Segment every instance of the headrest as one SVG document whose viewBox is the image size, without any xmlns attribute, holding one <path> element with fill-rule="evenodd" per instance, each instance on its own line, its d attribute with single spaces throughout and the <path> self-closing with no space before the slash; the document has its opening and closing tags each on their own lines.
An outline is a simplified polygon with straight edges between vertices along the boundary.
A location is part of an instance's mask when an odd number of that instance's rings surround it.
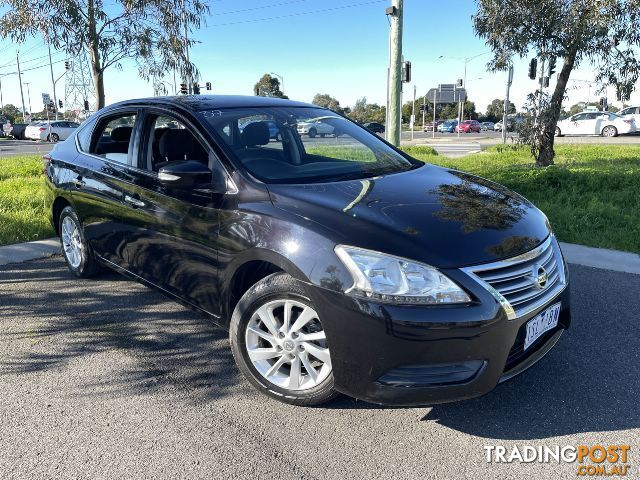
<svg viewBox="0 0 640 480">
<path fill-rule="evenodd" d="M 268 123 L 263 121 L 259 121 L 257 122 L 253 122 L 245 126 L 242 135 L 242 141 L 245 146 L 265 145 L 269 143 L 270 133 Z"/>
<path fill-rule="evenodd" d="M 154 141 L 159 141 L 160 137 L 166 132 L 170 130 L 168 127 L 162 127 L 160 128 L 156 128 L 154 131 Z"/>
<path fill-rule="evenodd" d="M 186 129 L 169 129 L 160 137 L 159 148 L 160 155 L 170 161 L 185 159 L 194 149 L 194 139 L 192 134 Z"/>
<path fill-rule="evenodd" d="M 128 126 L 118 126 L 112 130 L 110 136 L 113 141 L 118 142 L 129 142 L 132 132 L 132 127 Z"/>
</svg>

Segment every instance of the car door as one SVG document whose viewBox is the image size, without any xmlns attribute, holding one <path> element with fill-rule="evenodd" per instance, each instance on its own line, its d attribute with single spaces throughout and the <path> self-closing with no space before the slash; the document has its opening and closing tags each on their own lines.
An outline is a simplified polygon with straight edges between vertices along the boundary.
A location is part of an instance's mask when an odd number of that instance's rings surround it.
<svg viewBox="0 0 640 480">
<path fill-rule="evenodd" d="M 129 168 L 131 183 L 126 185 L 123 194 L 126 207 L 123 220 L 129 230 L 126 253 L 130 270 L 142 278 L 196 306 L 216 315 L 220 313 L 216 240 L 218 233 L 220 195 L 216 195 L 207 190 L 168 188 L 159 181 L 158 171 L 164 163 L 185 160 L 196 160 L 212 168 L 220 168 L 216 158 L 199 131 L 181 115 L 160 109 L 147 109 L 142 125 L 137 150 L 137 163 Z"/>
<path fill-rule="evenodd" d="M 65 122 L 58 122 L 58 127 L 56 130 L 58 133 L 60 141 L 61 140 L 65 140 L 69 137 L 72 132 L 72 130 L 70 127 L 69 122 L 63 121 Z"/>
<path fill-rule="evenodd" d="M 98 118 L 89 121 L 78 134 L 78 147 L 80 151 L 71 172 L 70 182 L 72 186 L 71 195 L 86 238 L 96 255 L 120 267 L 128 269 L 128 260 L 125 255 L 125 246 L 128 239 L 129 228 L 122 220 L 125 207 L 123 192 L 127 184 L 131 182 L 128 169 L 134 155 L 133 141 L 136 124 L 139 117 L 137 109 L 129 108 L 111 111 Z"/>
<path fill-rule="evenodd" d="M 567 119 L 566 124 L 565 131 L 562 133 L 571 134 L 580 134 L 583 127 L 582 123 L 586 117 L 586 113 L 579 113 Z"/>
</svg>

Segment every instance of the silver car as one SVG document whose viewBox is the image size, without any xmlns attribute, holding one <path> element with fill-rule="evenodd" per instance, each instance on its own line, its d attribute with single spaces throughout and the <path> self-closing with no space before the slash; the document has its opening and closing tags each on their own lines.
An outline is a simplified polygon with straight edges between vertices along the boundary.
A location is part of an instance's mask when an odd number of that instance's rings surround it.
<svg viewBox="0 0 640 480">
<path fill-rule="evenodd" d="M 51 129 L 48 135 L 48 140 L 55 143 L 59 141 L 66 140 L 75 130 L 79 125 L 78 123 L 69 121 L 52 121 L 51 124 Z"/>
</svg>

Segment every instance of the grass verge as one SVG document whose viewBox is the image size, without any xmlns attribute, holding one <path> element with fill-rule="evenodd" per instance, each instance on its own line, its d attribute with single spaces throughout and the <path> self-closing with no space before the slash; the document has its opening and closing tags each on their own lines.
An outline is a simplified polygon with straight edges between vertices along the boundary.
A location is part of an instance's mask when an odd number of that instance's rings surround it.
<svg viewBox="0 0 640 480">
<path fill-rule="evenodd" d="M 547 168 L 536 168 L 527 149 L 513 146 L 493 147 L 482 153 L 455 159 L 442 156 L 433 157 L 417 157 L 427 162 L 461 170 L 493 180 L 518 192 L 530 200 L 548 216 L 556 234 L 561 241 L 597 247 L 603 247 L 640 253 L 640 145 L 557 145 L 555 165 Z"/>
<path fill-rule="evenodd" d="M 547 214 L 559 239 L 568 242 L 640 253 L 640 145 L 558 145 L 556 149 L 556 165 L 543 169 L 535 167 L 527 149 L 513 147 L 494 147 L 482 153 L 455 159 L 437 155 L 431 147 L 415 146 L 403 148 L 407 153 L 421 160 L 475 174 L 508 186 L 528 198 Z M 53 230 L 49 224 L 44 202 L 44 183 L 42 173 L 42 161 L 39 156 L 0 158 L 0 245 L 46 238 L 53 235 Z"/>
<path fill-rule="evenodd" d="M 16 157 L 0 158 L 0 245 L 10 244 L 47 238 L 53 236 L 54 232 L 48 219 L 45 207 L 43 164 L 40 156 L 17 156 Z"/>
</svg>

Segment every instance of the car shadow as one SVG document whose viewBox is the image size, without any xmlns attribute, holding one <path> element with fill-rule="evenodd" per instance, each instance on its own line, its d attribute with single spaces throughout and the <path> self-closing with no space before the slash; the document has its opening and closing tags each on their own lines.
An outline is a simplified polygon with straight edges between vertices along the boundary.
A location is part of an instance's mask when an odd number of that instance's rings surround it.
<svg viewBox="0 0 640 480">
<path fill-rule="evenodd" d="M 586 432 L 616 431 L 640 428 L 640 404 L 637 399 L 640 388 L 640 364 L 637 313 L 640 308 L 640 276 L 571 265 L 572 325 L 549 354 L 532 368 L 482 397 L 455 403 L 435 405 L 426 411 L 422 408 L 415 409 L 423 422 L 433 422 L 451 429 L 484 438 L 515 440 L 540 439 Z M 332 409 L 369 409 L 386 408 L 341 397 L 326 406 Z"/>
<path fill-rule="evenodd" d="M 112 272 L 106 272 L 97 278 L 84 280 L 73 277 L 59 256 L 0 268 L 0 317 L 5 341 L 13 347 L 10 352 L 0 357 L 0 375 L 26 374 L 65 367 L 94 355 L 106 354 L 110 362 L 116 355 L 123 364 L 100 375 L 92 374 L 85 379 L 78 395 L 151 394 L 162 388 L 189 390 L 194 401 L 216 398 L 230 394 L 230 387 L 238 383 L 239 375 L 229 349 L 226 332 L 216 327 L 210 319 L 185 308 L 155 291 Z"/>
</svg>

